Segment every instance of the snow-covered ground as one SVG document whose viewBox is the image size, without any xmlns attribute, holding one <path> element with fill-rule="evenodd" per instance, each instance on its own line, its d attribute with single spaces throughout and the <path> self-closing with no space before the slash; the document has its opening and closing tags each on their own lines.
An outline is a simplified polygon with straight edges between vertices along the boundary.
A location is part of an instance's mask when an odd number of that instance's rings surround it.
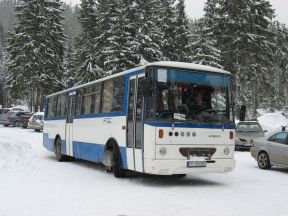
<svg viewBox="0 0 288 216">
<path fill-rule="evenodd" d="M 273 168 L 267 171 L 259 169 L 255 160 L 251 157 L 249 152 L 236 152 L 237 168 L 229 174 L 203 174 L 188 176 L 182 179 L 147 176 L 131 176 L 125 179 L 117 179 L 111 174 L 105 172 L 103 167 L 95 164 L 82 161 L 60 163 L 56 162 L 53 154 L 45 150 L 42 146 L 42 134 L 29 130 L 14 128 L 5 128 L 0 125 L 0 216 L 58 216 L 62 215 L 77 216 L 125 216 L 135 216 L 140 215 L 147 216 L 178 215 L 231 216 L 235 215 L 256 216 L 283 216 L 288 215 L 287 197 L 288 193 L 288 169 Z"/>
</svg>

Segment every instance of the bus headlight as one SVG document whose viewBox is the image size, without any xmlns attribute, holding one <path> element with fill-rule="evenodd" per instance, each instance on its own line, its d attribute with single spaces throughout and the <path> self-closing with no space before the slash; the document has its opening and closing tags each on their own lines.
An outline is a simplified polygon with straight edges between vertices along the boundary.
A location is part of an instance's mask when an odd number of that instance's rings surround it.
<svg viewBox="0 0 288 216">
<path fill-rule="evenodd" d="M 224 153 L 225 155 L 229 155 L 230 151 L 231 150 L 227 147 L 225 148 L 224 149 Z"/>
<path fill-rule="evenodd" d="M 162 148 L 161 147 L 159 151 L 160 155 L 164 156 L 165 154 L 166 156 L 167 150 L 167 149 L 163 147 Z"/>
</svg>

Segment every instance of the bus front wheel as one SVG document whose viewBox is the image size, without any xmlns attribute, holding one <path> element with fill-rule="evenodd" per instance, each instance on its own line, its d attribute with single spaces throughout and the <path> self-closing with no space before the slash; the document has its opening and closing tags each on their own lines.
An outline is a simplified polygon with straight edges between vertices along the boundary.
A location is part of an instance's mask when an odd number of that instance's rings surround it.
<svg viewBox="0 0 288 216">
<path fill-rule="evenodd" d="M 120 152 L 117 147 L 114 146 L 113 151 L 113 172 L 115 177 L 118 178 L 122 178 L 126 176 L 126 170 L 122 169 L 121 162 L 121 157 Z"/>
<path fill-rule="evenodd" d="M 60 138 L 57 138 L 57 139 L 55 143 L 55 151 L 56 159 L 60 162 L 64 162 L 66 160 L 66 156 L 62 154 L 62 142 Z"/>
</svg>

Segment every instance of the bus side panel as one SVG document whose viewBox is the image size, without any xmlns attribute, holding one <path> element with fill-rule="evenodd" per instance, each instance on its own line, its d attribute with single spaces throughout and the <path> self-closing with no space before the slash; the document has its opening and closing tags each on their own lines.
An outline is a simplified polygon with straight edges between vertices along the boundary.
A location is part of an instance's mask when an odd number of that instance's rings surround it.
<svg viewBox="0 0 288 216">
<path fill-rule="evenodd" d="M 156 127 L 147 125 L 148 124 L 144 124 L 144 160 L 148 159 L 150 160 L 154 160 L 155 158 L 155 139 L 156 141 L 155 133 Z M 144 171 L 145 173 L 145 168 L 146 164 L 144 162 Z"/>
<path fill-rule="evenodd" d="M 66 121 L 65 119 L 49 120 L 46 119 L 44 124 L 43 133 L 43 146 L 48 150 L 54 152 L 54 145 L 56 136 L 59 135 L 61 139 L 62 143 L 62 152 L 65 156 L 67 154 L 66 147 L 65 129 L 66 125 Z"/>
<path fill-rule="evenodd" d="M 77 117 L 74 119 L 73 130 L 73 156 L 77 158 L 83 159 L 96 162 L 103 162 L 103 158 L 104 154 L 105 146 L 107 142 L 110 138 L 114 138 L 117 142 L 120 148 L 124 168 L 127 167 L 126 152 L 126 131 L 121 128 L 126 125 L 126 117 L 122 116 L 110 117 L 107 114 L 107 117 L 101 117 L 85 118 Z"/>
</svg>

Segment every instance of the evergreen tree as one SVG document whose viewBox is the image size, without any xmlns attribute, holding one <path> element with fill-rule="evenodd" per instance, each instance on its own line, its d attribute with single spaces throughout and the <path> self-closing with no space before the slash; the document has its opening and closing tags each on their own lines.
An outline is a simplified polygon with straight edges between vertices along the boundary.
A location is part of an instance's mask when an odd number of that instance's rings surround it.
<svg viewBox="0 0 288 216">
<path fill-rule="evenodd" d="M 175 7 L 174 9 L 173 5 L 175 2 L 175 0 L 161 0 L 159 5 L 160 7 L 158 10 L 160 23 L 156 23 L 161 27 L 161 31 L 163 34 L 163 39 L 161 42 L 161 48 L 163 56 L 163 60 L 174 61 L 178 58 L 175 52 L 176 46 L 180 45 L 177 43 L 180 41 L 176 41 L 176 37 L 175 36 L 177 28 L 176 25 L 176 14 Z"/>
<path fill-rule="evenodd" d="M 267 73 L 268 77 L 270 81 L 270 91 L 266 91 L 267 96 L 266 101 L 267 100 L 265 105 L 268 107 L 274 108 L 279 110 L 283 108 L 288 106 L 288 48 L 288 29 L 285 25 L 280 23 L 276 21 L 271 26 L 271 31 L 275 33 L 275 38 L 276 49 L 273 53 L 273 67 L 269 68 L 270 74 Z"/>
<path fill-rule="evenodd" d="M 44 96 L 55 91 L 60 90 L 63 86 L 61 81 L 63 74 L 62 62 L 63 60 L 63 44 L 65 39 L 61 22 L 63 18 L 61 17 L 62 9 L 62 3 L 57 0 L 22 0 L 17 7 L 17 12 L 18 24 L 14 27 L 14 31 L 10 35 L 8 48 L 9 54 L 9 60 L 7 65 L 9 73 L 9 78 L 7 82 L 11 90 L 11 95 L 15 98 L 21 98 L 26 94 L 30 95 L 31 109 L 34 104 L 34 110 L 37 111 L 39 106 L 42 111 L 44 104 Z"/>
<path fill-rule="evenodd" d="M 76 64 L 76 57 L 75 48 L 72 41 L 68 39 L 65 51 L 64 61 L 63 65 L 64 69 L 64 77 L 63 81 L 64 81 L 65 88 L 69 88 L 75 86 L 78 80 L 77 81 Z"/>
<path fill-rule="evenodd" d="M 131 32 L 130 20 L 127 12 L 130 5 L 126 5 L 124 1 L 120 0 L 114 0 L 109 2 L 109 14 L 107 26 L 108 26 L 106 37 L 107 37 L 103 53 L 105 61 L 104 62 L 104 67 L 107 74 L 112 74 L 120 72 L 125 70 L 131 68 L 135 67 L 138 59 L 138 56 L 136 51 L 137 43 L 133 37 L 133 32 Z"/>
<path fill-rule="evenodd" d="M 6 72 L 4 67 L 5 59 L 5 38 L 3 25 L 0 22 L 0 105 L 4 107 L 5 107 L 4 98 L 5 98 L 4 93 L 4 87 L 6 75 Z"/>
<path fill-rule="evenodd" d="M 205 19 L 199 19 L 201 20 L 195 22 L 192 36 L 191 49 L 191 57 L 190 61 L 193 63 L 211 66 L 219 68 L 222 68 L 221 63 L 221 54 L 220 50 L 215 47 L 217 47 L 217 43 L 213 36 L 212 32 L 210 31 L 212 30 L 205 26 Z"/>
<path fill-rule="evenodd" d="M 138 21 L 137 19 L 138 26 L 136 36 L 136 40 L 138 41 L 138 45 L 137 49 L 140 56 L 140 64 L 144 64 L 147 62 L 151 62 L 158 61 L 164 58 L 161 50 L 161 46 L 163 39 L 163 35 L 160 26 L 156 23 L 160 23 L 159 16 L 159 9 L 157 10 L 159 3 L 157 0 L 136 0 L 136 5 L 137 9 L 136 9 L 138 16 Z"/>
<path fill-rule="evenodd" d="M 274 15 L 274 13 L 269 2 L 265 0 L 240 0 L 236 1 L 222 0 L 215 0 L 217 1 L 208 0 L 206 6 L 205 14 L 209 19 L 208 25 L 216 39 L 218 48 L 221 50 L 224 68 L 232 72 L 234 76 L 235 96 L 235 104 L 247 104 L 249 109 L 253 111 L 254 114 L 259 105 L 263 102 L 265 95 L 262 86 L 266 86 L 270 80 L 266 80 L 267 67 L 271 64 L 273 45 L 271 41 L 273 34 L 269 30 L 269 26 Z"/>
<path fill-rule="evenodd" d="M 78 18 L 81 26 L 81 32 L 79 36 L 76 40 L 77 64 L 78 65 L 77 72 L 77 84 L 81 84 L 103 77 L 103 64 L 101 61 L 101 51 L 98 46 L 101 45 L 100 41 L 96 41 L 99 37 L 100 33 L 98 29 L 98 25 L 100 21 L 99 16 L 97 17 L 98 12 L 96 6 L 96 2 L 93 0 L 82 0 L 81 3 L 80 8 L 78 12 L 79 14 Z"/>
<path fill-rule="evenodd" d="M 191 38 L 189 27 L 189 21 L 186 16 L 184 0 L 179 0 L 178 4 L 176 6 L 176 24 L 175 37 L 176 43 L 174 47 L 175 59 L 172 60 L 174 60 L 182 62 L 188 62 L 190 58 L 189 58 L 191 54 L 191 48 L 189 45 Z"/>
</svg>

